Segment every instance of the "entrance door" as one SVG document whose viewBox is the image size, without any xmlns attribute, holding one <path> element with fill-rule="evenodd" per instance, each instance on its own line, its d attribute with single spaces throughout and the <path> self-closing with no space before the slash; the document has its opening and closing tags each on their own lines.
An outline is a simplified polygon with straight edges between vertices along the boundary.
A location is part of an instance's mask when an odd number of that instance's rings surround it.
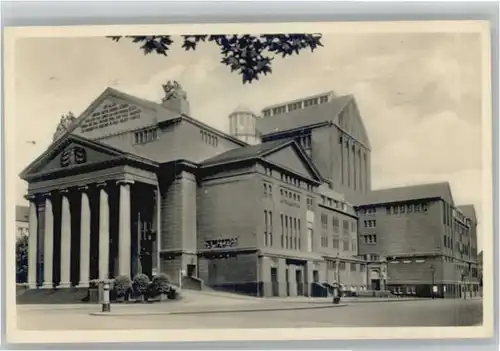
<svg viewBox="0 0 500 351">
<path fill-rule="evenodd" d="M 196 265 L 192 264 L 188 264 L 187 267 L 187 276 L 190 277 L 194 276 L 195 275 Z"/>
<path fill-rule="evenodd" d="M 271 267 L 271 276 L 272 292 L 272 296 L 279 296 L 279 288 L 278 275 L 277 268 L 275 267 Z"/>
<path fill-rule="evenodd" d="M 377 291 L 381 290 L 380 289 L 380 279 L 372 279 L 371 282 L 372 290 Z"/>
<path fill-rule="evenodd" d="M 314 270 L 313 273 L 313 282 L 318 283 L 319 281 L 319 272 L 316 270 Z"/>
<path fill-rule="evenodd" d="M 285 271 L 286 285 L 286 296 L 290 296 L 290 288 L 289 275 L 289 271 L 287 267 Z"/>
<path fill-rule="evenodd" d="M 303 278 L 302 270 L 301 269 L 297 269 L 296 272 L 296 278 L 297 294 L 298 296 L 302 296 L 304 295 Z"/>
</svg>

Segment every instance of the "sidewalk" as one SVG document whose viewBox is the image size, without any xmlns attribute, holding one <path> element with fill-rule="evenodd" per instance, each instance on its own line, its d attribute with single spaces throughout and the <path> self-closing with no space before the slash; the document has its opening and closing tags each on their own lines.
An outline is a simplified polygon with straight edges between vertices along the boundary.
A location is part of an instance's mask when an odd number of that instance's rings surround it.
<svg viewBox="0 0 500 351">
<path fill-rule="evenodd" d="M 246 303 L 226 305 L 194 305 L 174 303 L 148 304 L 142 304 L 138 305 L 130 304 L 113 304 L 111 307 L 111 312 L 102 312 L 98 311 L 89 313 L 90 315 L 97 316 L 127 316 L 170 315 L 229 313 L 257 312 L 272 311 L 299 310 L 307 310 L 346 307 L 347 304 L 319 303 L 310 303 L 298 302 L 294 303 L 288 302 L 268 302 L 264 301 L 259 304 L 251 303 Z M 100 310 L 100 305 L 97 306 Z"/>
<path fill-rule="evenodd" d="M 341 299 L 341 303 L 349 304 L 354 303 L 362 303 L 385 302 L 394 302 L 417 301 L 421 301 L 428 300 L 431 298 L 415 298 L 411 297 L 405 298 L 390 297 L 386 298 L 380 297 L 344 297 Z M 274 297 L 275 301 L 280 300 L 288 302 L 298 302 L 321 303 L 332 303 L 332 297 L 291 297 L 281 298 L 275 298 Z"/>
</svg>

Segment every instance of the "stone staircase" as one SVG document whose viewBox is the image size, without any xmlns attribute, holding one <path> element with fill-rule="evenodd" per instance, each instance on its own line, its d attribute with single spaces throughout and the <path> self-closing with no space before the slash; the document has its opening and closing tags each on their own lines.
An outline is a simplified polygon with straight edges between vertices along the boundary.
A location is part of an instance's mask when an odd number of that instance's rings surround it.
<svg viewBox="0 0 500 351">
<path fill-rule="evenodd" d="M 21 305 L 32 305 L 55 304 L 79 304 L 86 303 L 84 300 L 88 293 L 88 288 L 72 288 L 58 289 L 27 289 L 23 291 L 18 291 L 16 295 L 16 304 Z"/>
</svg>

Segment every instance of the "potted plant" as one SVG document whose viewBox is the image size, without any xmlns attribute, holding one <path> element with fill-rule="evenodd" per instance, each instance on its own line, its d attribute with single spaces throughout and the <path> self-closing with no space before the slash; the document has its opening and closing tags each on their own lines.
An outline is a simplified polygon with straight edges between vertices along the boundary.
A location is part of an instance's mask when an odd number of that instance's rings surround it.
<svg viewBox="0 0 500 351">
<path fill-rule="evenodd" d="M 138 301 L 143 302 L 145 294 L 147 294 L 149 289 L 150 281 L 149 277 L 146 275 L 141 273 L 135 276 L 132 284 L 132 288 L 136 301 Z"/>
<path fill-rule="evenodd" d="M 164 273 L 160 273 L 153 278 L 151 285 L 151 290 L 152 294 L 161 296 L 160 297 L 161 302 L 162 301 L 167 299 L 167 295 L 170 289 L 170 281 L 169 277 L 165 274 Z"/>
<path fill-rule="evenodd" d="M 170 300 L 176 300 L 180 299 L 180 295 L 176 287 L 170 285 L 167 294 L 167 298 Z"/>
<path fill-rule="evenodd" d="M 132 283 L 129 277 L 127 276 L 119 276 L 114 280 L 113 289 L 113 294 L 116 300 L 116 302 L 122 302 L 128 300 L 129 294 L 132 287 Z"/>
</svg>

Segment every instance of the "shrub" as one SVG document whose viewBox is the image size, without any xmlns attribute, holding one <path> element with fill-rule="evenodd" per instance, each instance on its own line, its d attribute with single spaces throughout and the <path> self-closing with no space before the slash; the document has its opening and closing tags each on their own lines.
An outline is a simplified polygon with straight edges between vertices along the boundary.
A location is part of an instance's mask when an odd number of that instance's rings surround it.
<svg viewBox="0 0 500 351">
<path fill-rule="evenodd" d="M 167 298 L 171 300 L 175 300 L 180 299 L 180 295 L 178 291 L 174 286 L 170 286 L 167 293 Z"/>
<path fill-rule="evenodd" d="M 158 294 L 167 294 L 170 288 L 170 286 L 169 281 L 170 281 L 169 277 L 165 274 L 162 273 L 155 276 L 152 281 L 152 289 Z"/>
<path fill-rule="evenodd" d="M 119 298 L 126 296 L 127 294 L 130 290 L 132 286 L 132 282 L 128 276 L 118 276 L 114 281 L 114 283 L 113 290 L 116 297 Z"/>
<path fill-rule="evenodd" d="M 135 276 L 135 277 L 132 284 L 133 290 L 137 295 L 143 295 L 148 292 L 149 284 L 150 284 L 150 280 L 148 276 L 144 274 L 139 274 Z"/>
</svg>

